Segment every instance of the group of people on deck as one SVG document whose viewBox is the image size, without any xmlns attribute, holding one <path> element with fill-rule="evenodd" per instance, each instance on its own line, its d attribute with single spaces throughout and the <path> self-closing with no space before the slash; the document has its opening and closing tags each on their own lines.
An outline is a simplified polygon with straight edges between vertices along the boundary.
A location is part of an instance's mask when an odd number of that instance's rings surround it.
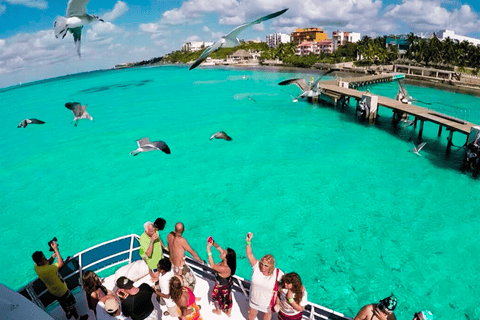
<svg viewBox="0 0 480 320">
<path fill-rule="evenodd" d="M 195 261 L 205 263 L 191 247 L 183 235 L 185 228 L 183 223 L 177 221 L 173 231 L 167 235 L 167 247 L 157 233 L 165 228 L 165 219 L 159 218 L 152 222 L 145 222 L 144 231 L 140 238 L 140 255 L 147 265 L 154 287 L 144 283 L 136 288 L 132 280 L 122 275 L 116 281 L 116 292 L 108 291 L 94 271 L 84 271 L 82 277 L 82 285 L 87 297 L 88 307 L 93 310 L 97 320 L 115 319 L 150 320 L 162 318 L 151 301 L 154 294 L 158 301 L 168 309 L 163 314 L 183 320 L 201 320 L 200 307 L 196 302 L 201 299 L 193 294 L 196 280 L 192 271 L 185 262 L 185 252 L 189 253 Z M 276 267 L 274 257 L 268 254 L 257 260 L 253 253 L 251 245 L 253 234 L 249 232 L 246 237 L 246 255 L 252 268 L 248 315 L 248 320 L 254 320 L 257 316 L 264 320 L 270 320 L 274 312 L 279 320 L 301 320 L 307 301 L 307 292 L 298 274 L 294 272 L 286 274 Z M 224 249 L 209 236 L 206 247 L 208 258 L 208 265 L 216 272 L 216 282 L 211 294 L 211 299 L 215 307 L 212 313 L 231 315 L 233 303 L 232 299 L 233 277 L 236 271 L 236 252 L 230 248 Z M 39 250 L 32 257 L 36 264 L 35 269 L 40 279 L 45 282 L 49 291 L 58 299 L 68 318 L 72 316 L 76 319 L 87 320 L 88 315 L 79 317 L 75 308 L 75 299 L 68 289 L 64 292 L 55 288 L 63 283 L 56 273 L 63 263 L 55 241 L 52 245 L 54 255 L 48 261 Z M 396 320 L 393 312 L 396 306 L 396 299 L 393 295 L 375 304 L 370 304 L 363 307 L 353 320 Z M 414 320 L 434 320 L 431 311 L 424 310 L 414 314 Z M 212 253 L 212 246 L 219 252 L 220 262 L 215 263 Z M 42 266 L 49 266 L 49 276 L 45 277 Z M 169 258 L 163 256 L 163 249 L 168 250 Z M 59 282 L 51 281 L 55 274 Z M 55 257 L 58 262 L 53 264 Z"/>
</svg>

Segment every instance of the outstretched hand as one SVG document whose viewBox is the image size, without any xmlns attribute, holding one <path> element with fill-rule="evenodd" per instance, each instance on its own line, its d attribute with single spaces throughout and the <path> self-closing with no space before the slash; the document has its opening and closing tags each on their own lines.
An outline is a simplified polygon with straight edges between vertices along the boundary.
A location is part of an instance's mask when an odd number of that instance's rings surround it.
<svg viewBox="0 0 480 320">
<path fill-rule="evenodd" d="M 246 237 L 246 241 L 249 242 L 250 242 L 253 237 L 253 233 L 252 232 L 248 232 Z"/>
</svg>

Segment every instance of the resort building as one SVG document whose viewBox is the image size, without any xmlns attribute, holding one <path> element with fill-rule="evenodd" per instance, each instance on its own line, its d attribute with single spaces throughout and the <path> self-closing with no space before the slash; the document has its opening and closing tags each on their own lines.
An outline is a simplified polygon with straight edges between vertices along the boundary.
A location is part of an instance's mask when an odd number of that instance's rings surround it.
<svg viewBox="0 0 480 320">
<path fill-rule="evenodd" d="M 332 40 L 326 39 L 328 40 L 323 40 L 318 42 L 314 41 L 305 41 L 295 47 L 295 54 L 301 56 L 305 56 L 310 54 L 314 54 L 318 55 L 323 52 L 324 53 L 333 53 L 333 44 Z"/>
<path fill-rule="evenodd" d="M 348 43 L 354 43 L 360 41 L 361 37 L 360 33 L 352 32 L 337 31 L 333 31 L 332 34 L 333 46 L 333 50 L 335 51 L 339 48 L 337 47 L 344 45 Z"/>
<path fill-rule="evenodd" d="M 437 38 L 441 41 L 445 40 L 449 38 L 453 40 L 457 40 L 460 42 L 467 41 L 472 44 L 475 45 L 479 45 L 480 43 L 480 39 L 472 38 L 459 35 L 456 35 L 454 31 L 448 30 L 442 30 L 434 33 Z"/>
<path fill-rule="evenodd" d="M 294 31 L 291 35 L 292 41 L 297 45 L 301 44 L 301 43 L 306 41 L 308 42 L 310 41 L 319 42 L 328 38 L 326 32 L 324 31 L 320 28 L 305 28 L 301 29 L 298 29 Z"/>
<path fill-rule="evenodd" d="M 183 45 L 181 50 L 186 52 L 188 51 L 193 52 L 205 49 L 207 47 L 213 45 L 213 42 L 209 42 L 191 41 L 193 42 L 188 42 Z"/>
<path fill-rule="evenodd" d="M 407 37 L 406 35 L 402 35 L 399 37 L 395 38 L 391 37 L 387 37 L 386 40 L 386 44 L 387 48 L 391 46 L 397 46 L 399 58 L 401 58 L 405 56 L 406 52 L 408 49 L 408 44 Z"/>
<path fill-rule="evenodd" d="M 266 41 L 267 45 L 271 48 L 275 48 L 281 43 L 288 43 L 292 40 L 291 39 L 290 35 L 281 33 L 273 33 L 275 34 L 270 34 L 266 36 Z"/>
</svg>

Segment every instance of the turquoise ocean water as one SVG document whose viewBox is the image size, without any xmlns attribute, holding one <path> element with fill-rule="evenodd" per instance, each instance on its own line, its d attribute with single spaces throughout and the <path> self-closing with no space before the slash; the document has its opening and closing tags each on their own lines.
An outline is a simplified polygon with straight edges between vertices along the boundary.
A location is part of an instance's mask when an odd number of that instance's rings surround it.
<svg viewBox="0 0 480 320">
<path fill-rule="evenodd" d="M 327 105 L 314 105 L 304 102 L 293 103 L 288 93 L 299 94 L 298 87 L 278 87 L 277 82 L 293 77 L 307 77 L 311 75 L 282 72 L 229 69 L 198 69 L 189 72 L 187 67 L 164 67 L 102 71 L 64 77 L 0 90 L 1 117 L 0 194 L 2 232 L 0 236 L 1 283 L 17 289 L 35 277 L 31 255 L 36 249 L 48 253 L 47 242 L 56 235 L 63 257 L 71 255 L 97 243 L 130 233 L 141 234 L 143 222 L 163 216 L 167 221 L 165 235 L 178 220 L 186 224 L 185 236 L 202 258 L 206 259 L 206 238 L 211 235 L 221 246 L 235 248 L 238 256 L 238 274 L 249 279 L 251 270 L 245 255 L 245 234 L 250 231 L 254 233 L 252 247 L 257 259 L 268 252 L 274 255 L 280 268 L 287 272 L 298 271 L 307 289 L 310 300 L 353 317 L 361 307 L 394 293 L 398 298 L 397 319 L 410 319 L 419 309 L 430 309 L 441 319 L 479 319 L 480 311 L 477 301 L 480 294 L 478 266 L 480 262 L 479 227 L 480 182 L 459 171 L 464 150 L 453 146 L 450 157 L 445 157 L 447 131 L 439 139 L 436 125 L 426 122 L 423 140 L 427 142 L 420 158 L 410 152 L 410 137 L 418 144 L 417 133 L 413 128 L 394 129 L 390 121 L 391 112 L 381 108 L 379 122 L 373 126 L 355 120 L 354 105 L 342 111 Z M 432 105 L 422 105 L 480 124 L 479 97 L 408 85 L 409 95 Z M 128 153 L 136 148 L 136 140 L 144 137 L 167 142 L 173 154 L 151 152 L 132 157 Z M 87 105 L 94 122 L 83 120 L 75 127 L 70 123 L 74 116 L 63 104 L 75 100 Z M 394 98 L 398 87 L 395 82 L 368 86 L 373 93 Z M 47 123 L 21 129 L 15 127 L 23 118 L 39 118 Z M 234 138 L 231 142 L 208 138 L 221 129 Z M 454 145 L 463 145 L 466 136 L 454 134 Z"/>
</svg>

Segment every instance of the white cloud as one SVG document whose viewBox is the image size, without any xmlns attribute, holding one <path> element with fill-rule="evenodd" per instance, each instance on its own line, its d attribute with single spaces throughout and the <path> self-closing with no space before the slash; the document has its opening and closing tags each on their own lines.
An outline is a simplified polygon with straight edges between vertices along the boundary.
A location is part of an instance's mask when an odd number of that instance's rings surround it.
<svg viewBox="0 0 480 320">
<path fill-rule="evenodd" d="M 121 16 L 129 10 L 129 9 L 126 3 L 122 1 L 117 1 L 112 11 L 108 12 L 102 16 L 102 20 L 103 19 L 106 21 L 113 21 Z"/>
<path fill-rule="evenodd" d="M 43 0 L 6 0 L 4 1 L 12 5 L 21 5 L 32 8 L 42 9 L 46 9 L 48 8 L 48 4 L 47 1 Z M 1 7 L 0 9 L 1 11 Z"/>
<path fill-rule="evenodd" d="M 0 5 L 0 14 L 1 16 L 4 12 L 5 14 L 6 8 L 6 6 L 1 4 Z"/>
<path fill-rule="evenodd" d="M 480 27 L 479 15 L 473 11 L 469 5 L 462 5 L 458 8 L 452 10 L 448 10 L 440 5 L 443 3 L 439 0 L 429 0 L 425 1 L 415 0 L 404 0 L 401 4 L 393 6 L 386 12 L 385 17 L 397 19 L 409 25 L 412 30 L 417 31 L 437 31 L 441 29 L 446 29 L 453 30 L 458 34 L 465 34 L 471 32 L 477 32 Z"/>
<path fill-rule="evenodd" d="M 162 26 L 156 23 L 144 23 L 146 24 L 141 24 L 140 23 L 139 28 L 142 32 L 149 33 L 157 33 L 162 31 Z"/>
</svg>

